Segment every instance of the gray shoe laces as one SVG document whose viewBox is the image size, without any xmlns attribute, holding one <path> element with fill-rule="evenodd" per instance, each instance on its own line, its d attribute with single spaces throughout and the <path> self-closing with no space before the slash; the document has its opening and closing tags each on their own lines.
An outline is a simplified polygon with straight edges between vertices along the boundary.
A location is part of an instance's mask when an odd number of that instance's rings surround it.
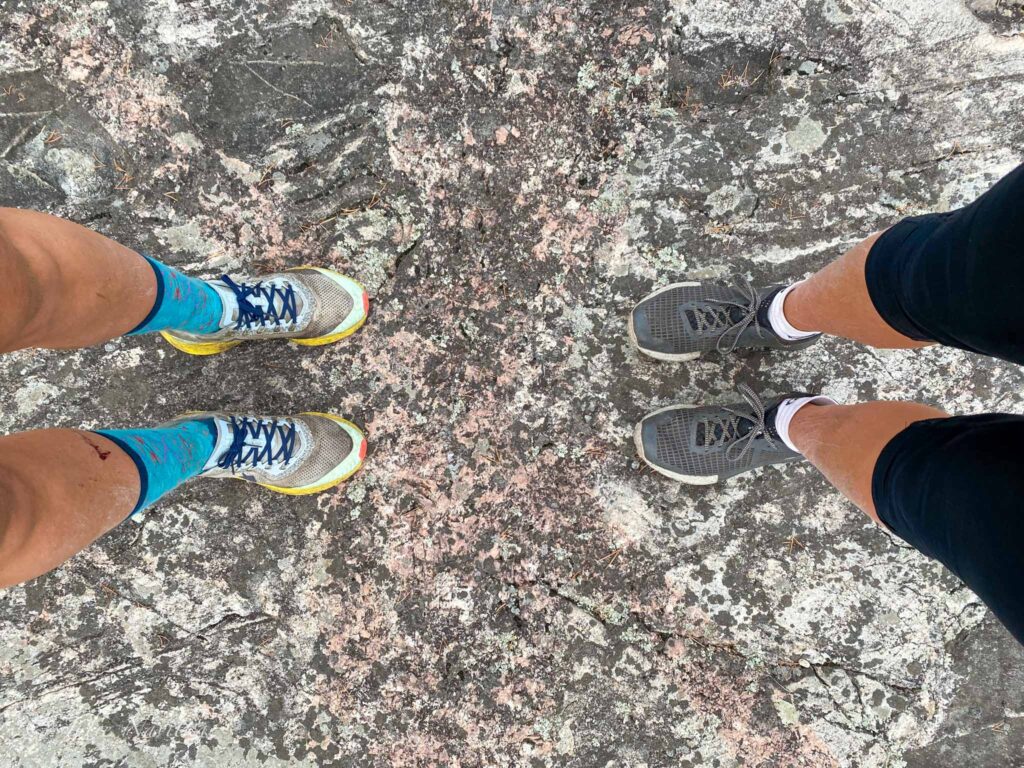
<svg viewBox="0 0 1024 768">
<path fill-rule="evenodd" d="M 712 416 L 702 419 L 706 446 L 713 447 L 729 441 L 725 454 L 726 459 L 730 461 L 740 461 L 747 457 L 752 450 L 756 439 L 763 436 L 771 449 L 777 449 L 778 445 L 767 430 L 765 405 L 758 395 L 746 384 L 738 384 L 737 391 L 752 409 L 753 415 L 724 406 L 722 410 L 729 414 Z M 746 434 L 740 435 L 741 422 L 749 422 L 752 426 Z M 716 426 L 721 428 L 720 434 L 715 430 Z"/>
<path fill-rule="evenodd" d="M 716 331 L 726 326 L 720 333 L 716 342 L 716 352 L 727 354 L 734 351 L 744 330 L 753 323 L 759 337 L 764 335 L 757 316 L 758 312 L 757 293 L 749 281 L 744 280 L 737 283 L 735 287 L 743 296 L 744 300 L 738 301 L 727 299 L 705 299 L 706 302 L 722 305 L 722 309 L 696 308 L 692 310 L 695 316 L 698 331 Z M 729 309 L 733 307 L 743 310 L 743 316 L 734 323 Z M 726 348 L 722 347 L 723 341 L 732 334 L 732 342 Z"/>
</svg>

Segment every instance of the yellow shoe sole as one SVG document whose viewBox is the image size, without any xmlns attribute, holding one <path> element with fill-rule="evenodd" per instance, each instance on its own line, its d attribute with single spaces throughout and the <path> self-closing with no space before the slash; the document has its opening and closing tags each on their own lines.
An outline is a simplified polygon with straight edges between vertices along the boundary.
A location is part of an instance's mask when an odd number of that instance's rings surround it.
<svg viewBox="0 0 1024 768">
<path fill-rule="evenodd" d="M 191 342 L 174 336 L 167 331 L 160 331 L 161 336 L 173 347 L 188 354 L 196 356 L 207 356 L 221 353 L 242 343 L 241 340 L 209 342 Z M 369 309 L 369 294 L 362 284 L 351 278 L 347 278 L 360 287 L 362 291 L 364 314 L 363 318 L 351 328 L 343 332 L 324 336 L 305 339 L 288 339 L 293 344 L 312 347 L 329 345 L 352 335 L 364 325 L 368 317 Z M 287 270 L 311 269 L 316 267 L 301 266 Z"/>
<path fill-rule="evenodd" d="M 291 343 L 302 346 L 309 346 L 311 347 L 329 345 L 350 336 L 360 329 L 365 323 L 367 318 L 365 315 L 355 326 L 343 332 L 326 336 L 307 339 L 289 339 Z"/>
<path fill-rule="evenodd" d="M 205 356 L 217 354 L 225 351 L 242 343 L 241 341 L 205 342 L 190 342 L 174 336 L 166 331 L 160 331 L 161 336 L 173 347 L 188 354 L 198 356 Z"/>
</svg>

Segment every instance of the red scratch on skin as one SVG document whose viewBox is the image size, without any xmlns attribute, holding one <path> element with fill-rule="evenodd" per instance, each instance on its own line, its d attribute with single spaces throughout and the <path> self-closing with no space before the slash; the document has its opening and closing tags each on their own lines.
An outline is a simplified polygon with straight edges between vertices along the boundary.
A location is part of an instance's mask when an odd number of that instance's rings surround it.
<svg viewBox="0 0 1024 768">
<path fill-rule="evenodd" d="M 104 451 L 95 443 L 86 436 L 82 435 L 83 440 L 96 452 L 101 461 L 106 461 L 112 451 Z"/>
</svg>

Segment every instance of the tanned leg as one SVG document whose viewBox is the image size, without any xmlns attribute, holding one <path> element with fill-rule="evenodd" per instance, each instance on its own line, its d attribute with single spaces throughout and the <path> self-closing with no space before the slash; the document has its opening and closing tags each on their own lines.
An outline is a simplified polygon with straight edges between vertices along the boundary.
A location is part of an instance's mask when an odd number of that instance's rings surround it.
<svg viewBox="0 0 1024 768">
<path fill-rule="evenodd" d="M 865 263 L 872 246 L 882 233 L 879 232 L 860 242 L 835 261 L 827 265 L 802 283 L 798 284 L 786 297 L 784 308 L 785 316 L 793 326 L 801 330 L 818 331 L 854 340 L 870 346 L 885 348 L 915 348 L 929 346 L 930 342 L 921 342 L 902 335 L 888 325 L 877 312 L 869 295 L 865 275 Z"/>
<path fill-rule="evenodd" d="M 5 305 L 0 315 L 0 352 L 34 347 L 73 348 L 92 345 L 124 334 L 141 323 L 155 303 L 157 287 L 153 268 L 137 253 L 79 225 L 46 214 L 18 209 L 0 208 L 0 285 L 5 286 Z"/>
<path fill-rule="evenodd" d="M 0 352 L 34 347 L 67 348 L 86 346 L 116 337 L 138 326 L 154 306 L 157 282 L 152 267 L 135 252 L 77 224 L 37 212 L 0 207 L 0 283 L 5 289 L 5 304 L 0 314 Z M 51 570 L 126 518 L 139 498 L 140 478 L 132 459 L 111 441 L 93 433 L 68 430 L 40 430 L 0 437 L 0 587 L 16 584 Z"/>
<path fill-rule="evenodd" d="M 140 492 L 139 474 L 131 458 L 107 438 L 90 432 L 55 429 L 24 432 L 0 438 L 0 588 L 26 581 L 53 569 L 125 519 L 133 509 Z"/>
<path fill-rule="evenodd" d="M 871 493 L 872 476 L 877 459 L 888 442 L 911 423 L 927 419 L 949 417 L 944 411 L 923 404 L 908 402 L 871 402 L 854 405 L 807 405 L 798 410 L 789 426 L 789 437 L 807 459 L 844 495 L 878 523 L 878 519 Z"/>
</svg>

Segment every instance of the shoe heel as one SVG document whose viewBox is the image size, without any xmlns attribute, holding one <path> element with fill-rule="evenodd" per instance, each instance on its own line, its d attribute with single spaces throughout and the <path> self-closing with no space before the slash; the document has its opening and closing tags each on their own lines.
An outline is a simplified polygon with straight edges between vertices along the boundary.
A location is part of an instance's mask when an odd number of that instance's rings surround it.
<svg viewBox="0 0 1024 768">
<path fill-rule="evenodd" d="M 177 337 L 166 331 L 160 331 L 161 336 L 172 346 L 180 351 L 196 356 L 207 356 L 217 354 L 225 351 L 240 344 L 240 341 L 200 342 L 187 341 Z"/>
</svg>

